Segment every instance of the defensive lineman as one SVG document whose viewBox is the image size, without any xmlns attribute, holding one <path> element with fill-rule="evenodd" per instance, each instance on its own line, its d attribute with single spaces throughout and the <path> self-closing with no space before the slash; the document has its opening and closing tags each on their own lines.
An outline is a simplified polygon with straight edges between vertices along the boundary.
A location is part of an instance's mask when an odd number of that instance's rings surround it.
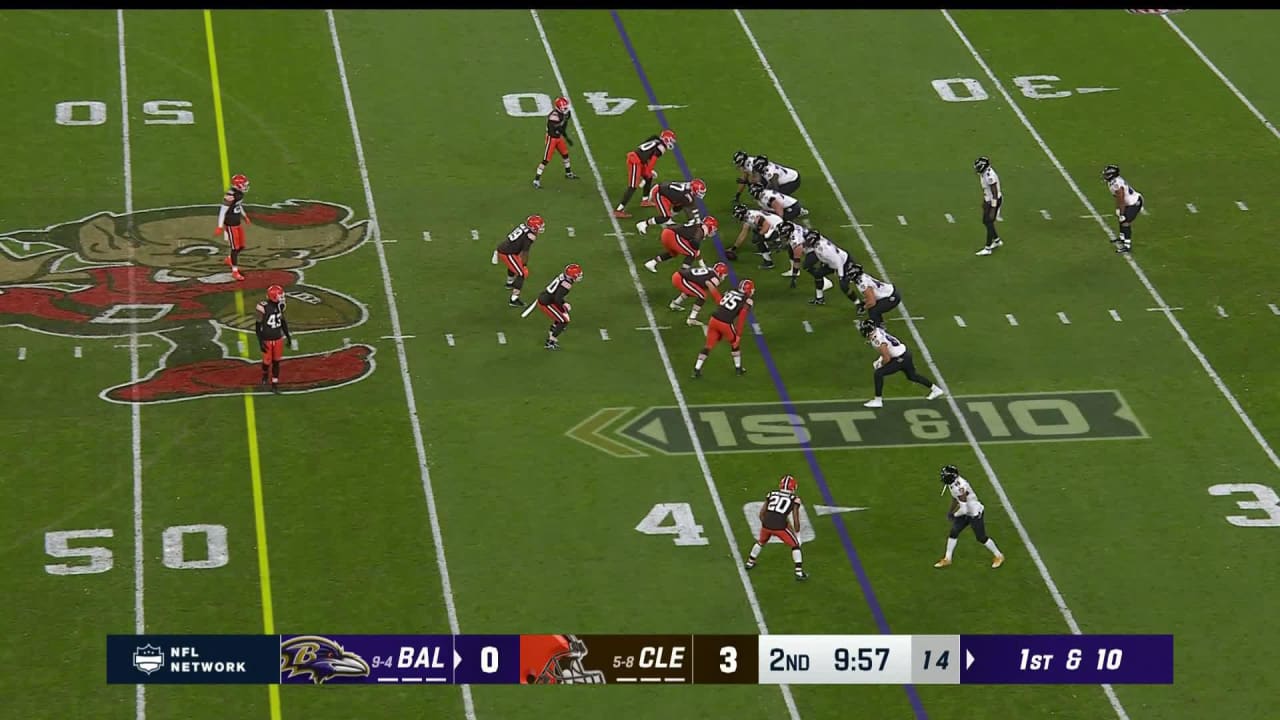
<svg viewBox="0 0 1280 720">
<path fill-rule="evenodd" d="M 905 344 L 869 320 L 860 320 L 858 324 L 858 330 L 871 346 L 879 351 L 880 355 L 873 364 L 874 370 L 875 395 L 873 399 L 865 403 L 863 407 L 874 408 L 884 407 L 882 397 L 884 380 L 886 376 L 902 371 L 906 373 L 908 379 L 930 389 L 927 398 L 931 400 L 943 395 L 945 391 L 930 379 L 916 371 L 912 354 Z"/>
<path fill-rule="evenodd" d="M 801 500 L 795 493 L 798 481 L 791 475 L 784 475 L 779 481 L 779 489 L 769 492 L 759 514 L 761 529 L 745 563 L 746 571 L 753 569 L 764 546 L 772 537 L 776 537 L 790 548 L 794 564 L 794 575 L 797 581 L 807 580 L 808 576 L 803 570 L 801 544 L 798 535 Z"/>
<path fill-rule="evenodd" d="M 1127 253 L 1131 251 L 1132 232 L 1131 225 L 1143 208 L 1143 195 L 1130 185 L 1121 175 L 1119 166 L 1110 163 L 1103 169 L 1102 176 L 1115 200 L 1115 212 L 1119 221 L 1119 236 L 1113 241 L 1117 253 Z"/>
<path fill-rule="evenodd" d="M 944 490 L 950 490 L 953 500 L 948 516 L 952 521 L 952 525 L 947 542 L 944 557 L 934 564 L 934 568 L 944 568 L 952 565 L 952 556 L 960 534 L 967 527 L 972 527 L 977 541 L 989 549 L 993 553 L 992 568 L 998 568 L 1004 563 L 1004 557 L 993 539 L 988 536 L 985 529 L 984 506 L 978 499 L 970 484 L 960 475 L 958 470 L 953 464 L 941 467 L 941 480 L 944 485 Z"/>
<path fill-rule="evenodd" d="M 1002 241 L 999 237 L 995 226 L 1003 200 L 1002 195 L 1002 186 L 995 170 L 986 156 L 980 156 L 974 163 L 974 171 L 978 174 L 983 193 L 982 220 L 986 228 L 986 241 L 984 247 L 978 251 L 975 255 L 984 256 L 990 255 L 998 248 L 1002 246 Z"/>
</svg>

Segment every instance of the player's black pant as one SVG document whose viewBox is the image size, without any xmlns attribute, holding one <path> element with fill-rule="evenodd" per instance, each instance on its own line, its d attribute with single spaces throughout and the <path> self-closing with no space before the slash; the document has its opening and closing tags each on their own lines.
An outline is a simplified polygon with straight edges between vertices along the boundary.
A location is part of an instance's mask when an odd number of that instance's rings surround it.
<svg viewBox="0 0 1280 720">
<path fill-rule="evenodd" d="M 802 205 L 798 202 L 787 208 L 784 208 L 782 216 L 784 220 L 793 221 L 801 217 Z"/>
<path fill-rule="evenodd" d="M 1141 212 L 1144 203 L 1141 197 L 1138 202 L 1134 205 L 1124 208 L 1119 225 L 1121 238 L 1117 239 L 1126 247 L 1130 246 L 1132 239 L 1132 224 Z"/>
<path fill-rule="evenodd" d="M 883 326 L 883 315 L 897 307 L 902 302 L 897 289 L 888 297 L 877 299 L 875 304 L 868 309 L 868 316 L 871 321 L 877 325 Z"/>
<path fill-rule="evenodd" d="M 777 190 L 782 193 L 793 197 L 800 184 L 801 179 L 798 173 L 796 179 L 790 182 L 784 184 L 780 184 L 777 186 Z"/>
<path fill-rule="evenodd" d="M 967 527 L 972 527 L 977 541 L 981 544 L 985 544 L 989 538 L 985 529 L 985 523 L 982 513 L 977 516 L 961 516 L 953 518 L 952 527 L 948 536 L 953 539 L 958 538 L 962 531 Z"/>
<path fill-rule="evenodd" d="M 881 397 L 883 393 L 884 378 L 900 371 L 904 372 L 908 379 L 931 390 L 934 384 L 932 380 L 916 371 L 911 351 L 907 349 L 901 356 L 892 359 L 875 370 L 874 380 L 875 384 L 875 397 Z"/>
<path fill-rule="evenodd" d="M 998 237 L 998 233 L 995 226 L 1003 201 L 1002 197 L 996 199 L 995 206 L 985 202 L 983 204 L 983 217 L 982 221 L 986 228 L 986 246 L 990 247 Z"/>
</svg>

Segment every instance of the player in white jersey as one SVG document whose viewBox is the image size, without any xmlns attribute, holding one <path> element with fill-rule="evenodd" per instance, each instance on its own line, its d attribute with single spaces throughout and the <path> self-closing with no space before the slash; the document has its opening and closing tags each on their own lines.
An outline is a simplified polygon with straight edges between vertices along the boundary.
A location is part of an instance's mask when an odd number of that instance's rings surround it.
<svg viewBox="0 0 1280 720">
<path fill-rule="evenodd" d="M 1119 166 L 1109 163 L 1102 172 L 1102 176 L 1115 200 L 1115 212 L 1119 221 L 1119 234 L 1114 241 L 1117 253 L 1127 253 L 1131 251 L 1132 233 L 1132 224 L 1142 210 L 1144 201 L 1141 193 L 1130 185 L 1121 175 Z"/>
<path fill-rule="evenodd" d="M 751 170 L 755 160 L 755 156 L 748 155 L 745 151 L 739 150 L 734 153 L 733 160 L 735 167 L 739 172 L 739 176 L 737 180 L 738 188 L 733 200 L 735 205 L 741 201 L 741 194 L 750 184 L 755 183 L 762 182 L 758 176 Z"/>
<path fill-rule="evenodd" d="M 861 304 L 860 310 L 865 309 L 871 321 L 878 326 L 883 326 L 883 315 L 900 305 L 901 297 L 893 284 L 879 280 L 865 272 L 860 264 L 854 263 L 848 267 L 847 279 L 841 281 L 846 288 L 851 282 L 861 299 L 855 301 Z"/>
<path fill-rule="evenodd" d="M 974 163 L 975 172 L 979 175 L 980 185 L 983 191 L 982 220 L 986 228 L 986 241 L 984 247 L 975 254 L 981 256 L 991 255 L 995 249 L 999 248 L 1002 244 L 995 226 L 1003 200 L 1002 195 L 1002 187 L 997 173 L 986 156 L 980 156 Z"/>
<path fill-rule="evenodd" d="M 800 175 L 795 169 L 776 163 L 770 162 L 767 156 L 759 155 L 754 158 L 751 166 L 753 171 L 765 185 L 788 195 L 794 195 L 800 184 Z"/>
<path fill-rule="evenodd" d="M 803 207 L 798 199 L 784 193 L 770 189 L 761 183 L 754 183 L 749 186 L 750 194 L 757 202 L 761 208 L 781 216 L 786 220 L 795 220 L 808 215 L 809 211 Z"/>
<path fill-rule="evenodd" d="M 958 469 L 951 464 L 941 467 L 941 480 L 944 486 L 944 492 L 950 490 L 953 500 L 948 515 L 952 522 L 944 557 L 935 564 L 935 569 L 951 566 L 953 553 L 959 536 L 966 527 L 972 527 L 977 540 L 993 553 L 992 568 L 998 568 L 1004 563 L 1004 557 L 993 539 L 988 536 L 985 529 L 984 508 L 970 485 L 959 473 Z"/>
<path fill-rule="evenodd" d="M 835 273 L 841 280 L 842 289 L 848 297 L 848 272 L 854 264 L 848 253 L 815 229 L 807 229 L 804 234 L 804 245 L 807 253 L 804 259 L 803 268 L 813 276 L 815 281 L 815 296 L 808 304 L 825 305 L 825 291 L 834 285 L 827 277 Z M 850 296 L 850 301 L 857 303 L 856 299 Z"/>
<path fill-rule="evenodd" d="M 876 408 L 884 407 L 882 397 L 884 378 L 899 371 L 904 371 L 908 379 L 930 389 L 927 399 L 931 400 L 943 395 L 945 391 L 930 379 L 916 371 L 911 351 L 898 339 L 869 320 L 860 320 L 858 324 L 858 330 L 871 346 L 879 351 L 880 357 L 873 363 L 874 373 L 875 395 L 873 399 L 865 403 L 863 407 Z"/>
<path fill-rule="evenodd" d="M 784 220 L 778 227 L 777 237 L 780 244 L 784 244 L 789 255 L 790 265 L 789 269 L 781 274 L 792 279 L 790 286 L 793 290 L 796 286 L 796 280 L 800 272 L 801 264 L 806 252 L 804 244 L 805 228 L 793 222 Z"/>
<path fill-rule="evenodd" d="M 737 204 L 733 210 L 733 217 L 742 223 L 742 228 L 732 247 L 726 249 L 726 257 L 730 260 L 737 260 L 737 252 L 750 232 L 754 244 L 763 261 L 759 268 L 764 269 L 772 269 L 775 265 L 771 256 L 773 251 L 780 248 L 782 240 L 777 230 L 784 221 L 782 217 L 766 211 L 749 209 L 745 205 Z"/>
</svg>

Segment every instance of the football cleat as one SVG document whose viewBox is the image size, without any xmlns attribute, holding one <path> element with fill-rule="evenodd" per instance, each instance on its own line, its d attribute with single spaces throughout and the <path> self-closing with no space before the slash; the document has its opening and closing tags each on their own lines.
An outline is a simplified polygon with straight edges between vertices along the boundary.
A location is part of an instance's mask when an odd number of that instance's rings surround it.
<svg viewBox="0 0 1280 720">
<path fill-rule="evenodd" d="M 941 396 L 945 394 L 945 391 L 940 386 L 934 385 L 928 394 L 926 399 L 931 400 Z"/>
<path fill-rule="evenodd" d="M 704 327 L 704 324 L 700 321 L 691 317 L 686 320 L 686 325 L 692 327 Z"/>
<path fill-rule="evenodd" d="M 975 255 L 980 256 L 990 256 L 993 252 L 992 248 L 983 246 L 984 247 L 975 253 Z"/>
<path fill-rule="evenodd" d="M 649 221 L 641 221 L 636 224 L 636 228 L 638 232 L 642 235 L 647 234 L 647 229 L 649 225 Z"/>
<path fill-rule="evenodd" d="M 648 260 L 644 264 L 644 268 L 648 270 L 653 273 L 657 273 L 657 262 L 656 258 Z"/>
<path fill-rule="evenodd" d="M 673 311 L 679 311 L 684 309 L 681 301 L 678 299 L 673 301 L 667 306 Z"/>
<path fill-rule="evenodd" d="M 567 171 L 565 174 L 565 178 L 569 180 L 576 180 L 580 178 L 577 175 L 571 171 Z"/>
<path fill-rule="evenodd" d="M 564 274 L 568 279 L 576 283 L 582 280 L 584 276 L 583 270 L 579 264 L 575 263 L 571 263 L 564 268 Z"/>
<path fill-rule="evenodd" d="M 809 577 L 806 573 L 802 572 L 798 572 L 794 574 L 797 581 L 806 581 Z"/>
<path fill-rule="evenodd" d="M 936 568 L 944 568 L 950 566 L 953 562 L 949 559 L 944 557 L 935 563 L 934 566 Z"/>
<path fill-rule="evenodd" d="M 650 208 L 658 206 L 656 203 L 646 198 L 641 200 L 640 206 L 643 208 Z"/>
<path fill-rule="evenodd" d="M 746 374 L 746 368 L 741 366 L 735 368 L 736 375 L 741 376 Z"/>
<path fill-rule="evenodd" d="M 535 189 L 539 189 L 541 188 L 541 184 L 539 179 L 532 180 L 532 184 Z"/>
<path fill-rule="evenodd" d="M 816 297 L 808 301 L 808 304 L 813 305 L 821 306 L 825 305 L 825 298 Z"/>
<path fill-rule="evenodd" d="M 557 97 L 554 102 L 555 109 L 562 112 L 568 111 L 570 106 L 569 101 L 564 97 Z"/>
<path fill-rule="evenodd" d="M 557 341 L 548 339 L 544 345 L 544 349 L 553 350 L 559 350 L 560 348 Z"/>
<path fill-rule="evenodd" d="M 744 563 L 744 569 L 748 571 L 752 570 L 756 565 L 756 563 L 749 560 Z"/>
<path fill-rule="evenodd" d="M 248 190 L 250 184 L 248 178 L 242 174 L 237 174 L 232 177 L 231 181 L 232 187 L 243 192 Z"/>
<path fill-rule="evenodd" d="M 702 377 L 702 373 L 701 369 L 695 368 L 692 375 L 692 379 L 698 379 Z"/>
<path fill-rule="evenodd" d="M 676 142 L 676 134 L 672 131 L 668 129 L 661 132 L 659 136 L 664 145 L 669 149 L 675 146 Z"/>
<path fill-rule="evenodd" d="M 994 569 L 1001 567 L 1005 559 L 1003 555 L 997 555 L 993 557 L 991 567 Z"/>
<path fill-rule="evenodd" d="M 225 256 L 223 260 L 223 264 L 227 266 L 231 266 L 233 264 L 232 260 L 230 256 Z"/>
<path fill-rule="evenodd" d="M 232 275 L 233 279 L 240 281 L 244 281 L 244 276 L 237 270 L 233 270 Z"/>
<path fill-rule="evenodd" d="M 280 391 L 279 382 L 272 382 L 272 391 L 274 394 L 278 394 L 282 391 Z"/>
<path fill-rule="evenodd" d="M 514 307 L 521 308 L 526 307 L 526 302 L 517 297 L 509 299 L 509 306 Z"/>
<path fill-rule="evenodd" d="M 864 407 L 871 408 L 883 408 L 883 402 L 881 398 L 873 398 L 873 399 L 863 404 Z"/>
<path fill-rule="evenodd" d="M 624 210 L 617 210 L 613 211 L 614 218 L 627 219 L 632 217 L 631 214 Z"/>
</svg>

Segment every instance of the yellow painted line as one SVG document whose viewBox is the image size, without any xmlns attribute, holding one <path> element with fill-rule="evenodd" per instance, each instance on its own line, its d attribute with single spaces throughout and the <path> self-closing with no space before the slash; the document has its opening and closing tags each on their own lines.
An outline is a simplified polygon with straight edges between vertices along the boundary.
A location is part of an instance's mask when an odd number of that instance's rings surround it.
<svg viewBox="0 0 1280 720">
<path fill-rule="evenodd" d="M 255 406 L 252 393 L 247 392 L 243 396 L 249 454 L 263 617 L 264 633 L 270 635 L 276 634 L 273 614 L 261 468 L 257 435 Z M 222 182 L 224 188 L 230 186 L 230 171 L 211 11 L 205 9 L 204 16 Z M 278 684 L 268 685 L 270 716 L 273 720 L 281 720 L 281 710 Z M 237 312 L 240 317 L 245 317 L 245 305 L 242 291 L 236 290 L 235 301 Z M 241 355 L 247 359 L 250 357 L 247 343 L 241 346 Z"/>
</svg>

